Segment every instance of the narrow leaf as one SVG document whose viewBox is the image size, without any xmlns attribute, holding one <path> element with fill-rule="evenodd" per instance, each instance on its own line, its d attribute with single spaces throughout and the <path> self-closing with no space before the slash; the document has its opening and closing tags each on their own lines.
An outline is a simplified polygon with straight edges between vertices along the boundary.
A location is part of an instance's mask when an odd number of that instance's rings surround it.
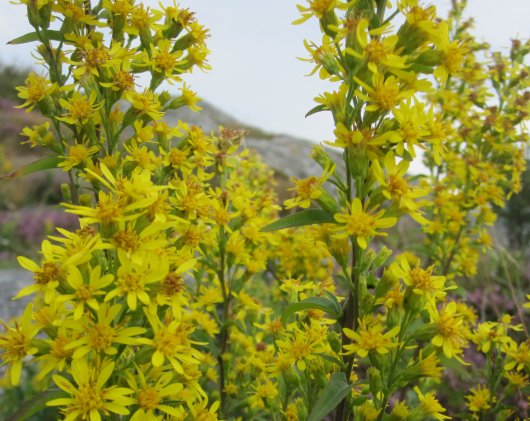
<svg viewBox="0 0 530 421">
<path fill-rule="evenodd" d="M 341 315 L 342 309 L 338 300 L 336 296 L 332 293 L 326 290 L 324 290 L 324 292 L 328 297 L 330 301 L 334 307 L 335 311 L 335 314 Z"/>
<path fill-rule="evenodd" d="M 327 110 L 327 109 L 326 105 L 322 104 L 319 104 L 306 113 L 305 118 L 322 111 Z"/>
<path fill-rule="evenodd" d="M 352 388 L 352 385 L 348 384 L 345 374 L 341 372 L 335 373 L 331 376 L 330 381 L 326 386 L 320 395 L 319 399 L 313 407 L 307 421 L 321 421 L 349 394 Z"/>
<path fill-rule="evenodd" d="M 26 165 L 22 167 L 16 171 L 10 174 L 4 176 L 0 176 L 0 180 L 4 179 L 8 179 L 15 178 L 26 175 L 36 172 L 49 169 L 56 168 L 58 164 L 63 160 L 57 157 L 46 157 L 33 162 Z"/>
<path fill-rule="evenodd" d="M 333 302 L 324 297 L 311 297 L 297 303 L 293 303 L 287 306 L 281 317 L 282 323 L 285 324 L 294 313 L 305 310 L 314 309 L 322 310 L 331 316 L 336 319 L 340 316 L 340 305 L 338 310 Z"/>
<path fill-rule="evenodd" d="M 16 38 L 8 42 L 7 44 L 15 45 L 28 43 L 31 42 L 40 41 L 37 32 L 31 32 Z M 47 33 L 46 37 L 51 40 L 60 41 L 63 39 L 63 32 L 54 30 L 49 30 L 45 32 Z"/>
<path fill-rule="evenodd" d="M 21 421 L 25 420 L 41 411 L 46 408 L 46 403 L 51 400 L 65 396 L 64 392 L 63 392 L 56 388 L 47 390 L 36 395 L 22 404 L 20 408 L 10 417 L 9 417 L 7 421 Z"/>
<path fill-rule="evenodd" d="M 292 227 L 335 222 L 332 214 L 324 210 L 316 209 L 308 209 L 298 213 L 284 217 L 262 228 L 260 232 L 269 232 Z"/>
</svg>

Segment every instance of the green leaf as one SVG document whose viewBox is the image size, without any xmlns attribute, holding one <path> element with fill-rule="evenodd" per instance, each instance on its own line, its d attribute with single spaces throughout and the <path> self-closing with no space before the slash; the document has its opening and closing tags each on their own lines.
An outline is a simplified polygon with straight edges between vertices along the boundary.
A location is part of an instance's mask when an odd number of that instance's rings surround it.
<svg viewBox="0 0 530 421">
<path fill-rule="evenodd" d="M 324 111 L 328 109 L 325 104 L 319 104 L 306 113 L 305 118 L 317 113 L 320 112 Z"/>
<path fill-rule="evenodd" d="M 345 374 L 341 372 L 335 373 L 331 376 L 330 381 L 326 386 L 320 395 L 319 399 L 313 407 L 306 421 L 321 421 L 349 394 L 353 386 L 347 383 Z"/>
<path fill-rule="evenodd" d="M 10 41 L 7 44 L 13 45 L 24 44 L 26 43 L 40 41 L 39 37 L 37 32 L 31 32 Z M 46 31 L 42 31 L 46 33 L 46 38 L 51 40 L 60 41 L 63 39 L 63 34 L 61 31 L 51 30 Z"/>
<path fill-rule="evenodd" d="M 54 389 L 49 389 L 34 396 L 30 399 L 23 403 L 19 409 L 10 417 L 9 417 L 7 421 L 21 421 L 25 420 L 41 411 L 46 408 L 46 403 L 51 400 L 65 396 L 65 393 L 56 388 L 52 388 Z"/>
<path fill-rule="evenodd" d="M 262 228 L 260 232 L 269 232 L 288 228 L 309 225 L 316 224 L 331 223 L 335 222 L 333 214 L 321 209 L 308 209 L 298 213 L 284 217 Z"/>
<path fill-rule="evenodd" d="M 344 369 L 347 367 L 346 366 L 343 361 L 342 361 L 339 359 L 323 353 L 318 353 L 320 354 L 315 354 L 319 356 L 318 357 L 328 361 L 337 365 L 342 369 Z"/>
<path fill-rule="evenodd" d="M 46 157 L 33 162 L 26 165 L 14 172 L 10 174 L 0 177 L 0 180 L 4 179 L 8 179 L 15 178 L 26 175 L 36 172 L 49 169 L 56 168 L 63 159 L 56 157 Z"/>
<path fill-rule="evenodd" d="M 336 313 L 336 314 L 340 315 L 342 311 L 342 309 L 338 300 L 336 296 L 332 293 L 326 290 L 324 290 L 324 292 L 328 297 L 335 309 Z"/>
<path fill-rule="evenodd" d="M 310 297 L 300 302 L 289 304 L 283 313 L 282 312 L 281 320 L 284 325 L 294 313 L 305 310 L 314 309 L 322 310 L 331 316 L 336 319 L 340 316 L 341 310 L 339 305 L 338 309 L 334 302 L 324 297 Z"/>
</svg>

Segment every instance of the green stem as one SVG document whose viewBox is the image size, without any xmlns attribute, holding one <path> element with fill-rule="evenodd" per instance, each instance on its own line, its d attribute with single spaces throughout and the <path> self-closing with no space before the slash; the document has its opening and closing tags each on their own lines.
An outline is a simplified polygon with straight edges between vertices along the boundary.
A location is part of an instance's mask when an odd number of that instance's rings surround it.
<svg viewBox="0 0 530 421">
<path fill-rule="evenodd" d="M 343 330 L 345 327 L 357 330 L 359 319 L 360 307 L 360 300 L 359 275 L 357 267 L 357 263 L 360 258 L 358 248 L 354 239 L 351 240 L 352 252 L 352 258 L 350 274 L 350 281 L 351 289 L 343 311 L 344 316 L 341 321 L 341 331 L 342 347 L 351 343 L 351 340 L 344 334 Z M 345 421 L 349 419 L 348 397 L 345 397 L 340 403 L 337 409 L 335 417 L 335 421 Z M 344 361 L 346 368 L 345 373 L 347 381 L 349 381 L 353 367 L 354 355 L 351 354 L 346 357 Z"/>
</svg>

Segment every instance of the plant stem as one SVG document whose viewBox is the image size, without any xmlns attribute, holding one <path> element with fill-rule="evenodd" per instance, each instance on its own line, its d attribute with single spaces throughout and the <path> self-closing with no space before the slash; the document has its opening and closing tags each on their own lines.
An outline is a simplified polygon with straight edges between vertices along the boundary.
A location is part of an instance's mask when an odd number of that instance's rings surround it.
<svg viewBox="0 0 530 421">
<path fill-rule="evenodd" d="M 342 347 L 352 342 L 344 333 L 342 329 L 346 327 L 351 328 L 355 331 L 358 327 L 359 311 L 360 298 L 359 295 L 359 279 L 357 271 L 358 249 L 354 239 L 351 240 L 352 250 L 352 258 L 350 274 L 351 282 L 351 289 L 344 310 L 344 316 L 341 321 L 341 329 Z M 335 417 L 335 421 L 346 421 L 349 417 L 348 404 L 348 399 L 346 396 L 340 403 L 337 409 Z M 354 357 L 353 353 L 345 358 L 346 371 L 345 371 L 347 382 L 349 380 L 353 366 Z"/>
</svg>

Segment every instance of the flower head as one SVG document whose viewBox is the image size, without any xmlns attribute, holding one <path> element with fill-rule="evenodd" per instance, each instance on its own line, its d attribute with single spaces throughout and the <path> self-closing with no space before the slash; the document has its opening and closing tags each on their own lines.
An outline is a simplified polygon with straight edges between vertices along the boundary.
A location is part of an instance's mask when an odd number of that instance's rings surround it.
<svg viewBox="0 0 530 421">
<path fill-rule="evenodd" d="M 388 234 L 377 230 L 381 228 L 388 228 L 394 226 L 398 220 L 394 217 L 383 217 L 385 211 L 381 210 L 374 213 L 369 211 L 363 207 L 361 200 L 358 198 L 354 198 L 351 203 L 350 208 L 346 211 L 334 215 L 335 219 L 339 225 L 337 228 L 337 238 L 344 238 L 350 236 L 355 237 L 359 246 L 364 250 L 367 246 L 369 239 L 374 236 L 385 236 Z"/>
</svg>

